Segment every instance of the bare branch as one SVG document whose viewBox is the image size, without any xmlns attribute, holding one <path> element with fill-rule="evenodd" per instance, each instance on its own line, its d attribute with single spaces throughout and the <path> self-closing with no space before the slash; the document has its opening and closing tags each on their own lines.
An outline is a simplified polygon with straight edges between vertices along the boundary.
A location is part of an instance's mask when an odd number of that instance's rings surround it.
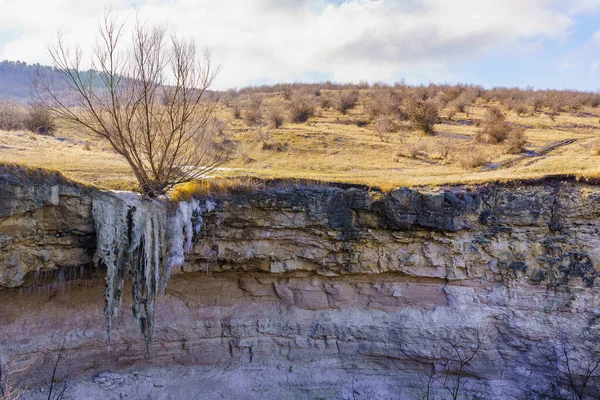
<svg viewBox="0 0 600 400">
<path fill-rule="evenodd" d="M 212 68 L 208 51 L 203 53 L 199 62 L 194 42 L 173 37 L 170 41 L 165 40 L 166 30 L 161 27 L 151 27 L 138 20 L 134 26 L 131 45 L 126 52 L 122 47 L 125 24 L 112 18 L 109 10 L 100 22 L 97 42 L 93 50 L 90 71 L 82 71 L 82 50 L 76 47 L 72 50 L 65 43 L 64 36 L 59 32 L 55 44 L 48 48 L 59 78 L 53 81 L 49 77 L 37 75 L 35 90 L 42 103 L 57 116 L 83 129 L 88 133 L 108 142 L 116 152 L 127 161 L 145 194 L 156 197 L 180 183 L 204 177 L 228 159 L 228 154 L 215 150 L 214 137 L 211 125 L 217 101 L 205 101 L 205 94 L 218 73 Z"/>
</svg>

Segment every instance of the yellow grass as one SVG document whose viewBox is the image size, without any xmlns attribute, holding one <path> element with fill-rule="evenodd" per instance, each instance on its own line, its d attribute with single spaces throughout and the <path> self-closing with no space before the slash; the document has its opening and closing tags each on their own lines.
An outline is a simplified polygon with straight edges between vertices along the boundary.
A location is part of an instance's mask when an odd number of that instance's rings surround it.
<svg viewBox="0 0 600 400">
<path fill-rule="evenodd" d="M 508 120 L 528 127 L 526 150 L 537 151 L 558 140 L 577 139 L 574 143 L 558 148 L 543 156 L 523 158 L 510 167 L 487 171 L 461 168 L 461 158 L 474 154 L 480 154 L 494 163 L 510 160 L 517 160 L 519 156 L 504 154 L 503 145 L 481 145 L 472 140 L 478 131 L 477 122 L 483 118 L 486 105 L 480 100 L 477 105 L 469 107 L 469 118 L 463 113 L 458 113 L 451 122 L 444 118 L 435 127 L 436 136 L 426 136 L 410 129 L 396 133 L 378 134 L 361 105 L 343 115 L 331 109 L 323 110 L 317 107 L 317 114 L 306 123 L 298 124 L 285 123 L 283 127 L 270 130 L 273 143 L 280 145 L 266 150 L 256 132 L 256 127 L 250 126 L 243 120 L 234 120 L 230 108 L 220 104 L 216 116 L 228 124 L 219 139 L 233 141 L 238 149 L 234 158 L 215 175 L 227 178 L 252 177 L 261 179 L 286 178 L 357 183 L 386 188 L 401 186 L 458 184 L 521 179 L 568 174 L 587 178 L 600 177 L 599 134 L 599 117 L 576 116 L 566 111 L 553 118 L 544 113 L 521 117 L 504 109 Z M 61 171 L 67 178 L 104 188 L 127 189 L 135 187 L 135 181 L 126 164 L 104 143 L 92 139 L 65 126 L 61 126 L 52 138 L 24 132 L 0 132 L 0 161 Z M 268 94 L 262 108 L 284 101 L 280 94 Z M 449 157 L 445 160 L 440 149 L 445 143 L 451 146 Z M 409 153 L 411 146 L 420 148 L 420 154 L 412 159 Z M 191 191 L 189 187 L 181 190 L 182 199 Z M 83 146 L 86 140 L 90 141 L 89 151 Z M 193 190 L 208 190 L 200 185 Z M 581 111 L 597 113 L 593 108 Z M 367 125 L 356 126 L 360 120 Z M 440 114 L 443 118 L 446 114 L 443 109 Z M 212 190 L 220 185 L 213 183 Z"/>
</svg>

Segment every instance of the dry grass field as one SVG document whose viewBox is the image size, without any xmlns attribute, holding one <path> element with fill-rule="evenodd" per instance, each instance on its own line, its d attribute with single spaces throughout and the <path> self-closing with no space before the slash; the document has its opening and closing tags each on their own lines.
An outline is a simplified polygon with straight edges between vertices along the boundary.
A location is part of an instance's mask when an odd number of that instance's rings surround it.
<svg viewBox="0 0 600 400">
<path fill-rule="evenodd" d="M 221 94 L 213 128 L 219 145 L 230 150 L 233 157 L 214 175 L 227 177 L 290 178 L 357 183 L 388 189 L 399 186 L 436 185 L 514 180 L 566 174 L 587 178 L 600 177 L 600 112 L 598 96 L 573 92 L 537 92 L 512 89 L 484 91 L 473 87 L 448 86 L 419 88 L 397 87 L 344 87 L 329 89 L 304 85 L 252 88 Z M 121 189 L 135 188 L 135 181 L 127 166 L 107 145 L 58 122 L 58 126 L 52 135 L 41 135 L 22 130 L 0 130 L 0 161 L 58 170 L 71 179 L 104 188 Z M 498 109 L 506 120 L 500 124 L 501 130 L 520 131 L 517 147 L 510 149 L 510 138 L 498 141 L 482 138 L 491 109 Z M 432 129 L 427 135 L 413 116 L 410 102 L 415 98 L 435 104 Z"/>
</svg>

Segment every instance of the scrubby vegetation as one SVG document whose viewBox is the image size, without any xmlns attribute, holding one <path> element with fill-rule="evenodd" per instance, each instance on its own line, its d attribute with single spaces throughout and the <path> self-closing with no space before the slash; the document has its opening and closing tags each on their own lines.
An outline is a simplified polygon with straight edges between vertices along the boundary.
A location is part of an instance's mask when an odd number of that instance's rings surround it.
<svg viewBox="0 0 600 400">
<path fill-rule="evenodd" d="M 218 93 L 207 92 L 207 101 L 219 100 L 214 111 L 214 119 L 208 126 L 215 139 L 214 148 L 234 154 L 233 159 L 214 175 L 297 178 L 331 181 L 346 181 L 388 187 L 404 185 L 483 181 L 563 174 L 595 177 L 600 175 L 597 162 L 600 121 L 600 94 L 591 92 L 498 88 L 487 89 L 471 85 L 434 85 L 413 87 L 405 84 L 338 84 L 326 82 L 318 84 L 297 83 L 245 88 Z M 128 175 L 105 143 L 82 136 L 62 121 L 57 121 L 56 141 L 42 139 L 39 135 L 15 138 L 8 133 L 0 134 L 0 145 L 7 148 L 3 155 L 5 161 L 27 163 L 36 166 L 52 166 L 63 171 L 70 177 L 110 187 L 128 187 L 132 177 Z M 8 106 L 0 110 L 2 130 L 25 130 L 24 112 L 16 113 Z M 44 133 L 52 130 L 37 129 L 45 124 L 28 124 L 32 130 Z M 110 167 L 100 169 L 92 163 L 110 163 Z M 32 148 L 48 147 L 41 155 Z M 65 150 L 74 154 L 65 157 Z"/>
<path fill-rule="evenodd" d="M 291 122 L 298 123 L 306 122 L 310 118 L 314 115 L 315 111 L 315 101 L 313 97 L 310 93 L 306 92 L 297 92 L 292 95 L 290 101 L 290 116 Z"/>
<path fill-rule="evenodd" d="M 49 111 L 41 105 L 36 103 L 30 105 L 26 105 L 16 101 L 4 98 L 6 99 L 0 99 L 0 129 L 8 131 L 19 130 L 26 130 L 44 135 L 51 134 L 55 129 L 55 122 L 53 117 Z"/>
</svg>

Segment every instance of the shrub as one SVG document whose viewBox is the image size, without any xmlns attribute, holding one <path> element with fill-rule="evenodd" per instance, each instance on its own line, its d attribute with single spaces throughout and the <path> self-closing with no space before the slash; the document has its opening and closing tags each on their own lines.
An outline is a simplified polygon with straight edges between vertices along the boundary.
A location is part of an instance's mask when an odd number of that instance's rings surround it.
<svg viewBox="0 0 600 400">
<path fill-rule="evenodd" d="M 447 116 L 448 120 L 452 120 L 457 113 L 458 112 L 456 108 L 452 105 L 447 111 Z"/>
<path fill-rule="evenodd" d="M 270 105 L 267 110 L 267 119 L 270 128 L 276 129 L 282 127 L 284 123 L 284 114 L 283 110 L 280 106 L 276 105 Z"/>
<path fill-rule="evenodd" d="M 464 169 L 474 169 L 483 167 L 489 164 L 490 160 L 486 155 L 478 151 L 472 151 L 463 153 L 459 156 L 458 160 L 458 164 Z"/>
<path fill-rule="evenodd" d="M 493 107 L 488 109 L 482 122 L 482 129 L 477 134 L 475 138 L 478 142 L 489 144 L 495 144 L 502 143 L 509 135 L 511 128 L 510 124 L 506 122 L 504 114 L 496 107 Z"/>
<path fill-rule="evenodd" d="M 560 93 L 556 91 L 546 91 L 545 102 L 548 107 L 549 107 L 552 114 L 558 114 L 563 111 L 564 105 L 564 101 L 561 97 Z"/>
<path fill-rule="evenodd" d="M 208 129 L 210 129 L 211 130 L 213 134 L 219 135 L 223 135 L 227 129 L 228 125 L 227 121 L 217 118 L 212 118 L 209 122 Z"/>
<path fill-rule="evenodd" d="M 244 144 L 243 144 L 239 146 L 238 151 L 239 154 L 242 160 L 245 164 L 248 164 L 254 162 L 255 160 L 250 157 L 249 154 L 248 150 Z"/>
<path fill-rule="evenodd" d="M 506 152 L 509 154 L 518 154 L 523 152 L 523 148 L 527 142 L 525 135 L 525 128 L 521 127 L 513 126 L 510 130 L 507 138 L 505 142 L 506 148 Z"/>
<path fill-rule="evenodd" d="M 337 111 L 341 112 L 342 114 L 346 114 L 349 110 L 354 108 L 358 101 L 359 97 L 359 93 L 355 89 L 350 91 L 341 91 L 338 95 L 336 99 L 335 107 Z"/>
<path fill-rule="evenodd" d="M 408 158 L 415 159 L 423 154 L 425 148 L 423 144 L 416 142 L 418 143 L 412 143 L 404 144 L 403 147 L 394 154 L 393 159 L 394 162 L 399 162 L 403 158 Z"/>
<path fill-rule="evenodd" d="M 300 92 L 296 92 L 292 97 L 290 104 L 290 118 L 292 122 L 299 123 L 306 122 L 309 118 L 313 116 L 315 111 L 315 107 L 314 96 L 308 93 Z"/>
<path fill-rule="evenodd" d="M 427 100 L 415 99 L 413 98 L 408 101 L 406 109 L 409 119 L 412 122 L 413 126 L 428 135 L 434 135 L 433 125 L 438 121 L 439 117 L 438 104 L 432 100 Z"/>
<path fill-rule="evenodd" d="M 392 90 L 390 89 L 379 89 L 370 93 L 365 103 L 365 112 L 370 118 L 374 120 L 381 116 L 392 115 L 399 115 L 401 101 L 401 97 Z"/>
<path fill-rule="evenodd" d="M 424 150 L 424 146 L 420 143 L 410 143 L 405 146 L 405 153 L 407 157 L 415 159 L 416 158 L 422 154 Z"/>
<path fill-rule="evenodd" d="M 233 101 L 237 98 L 238 94 L 237 90 L 233 89 L 230 89 L 222 95 L 221 100 L 225 106 L 230 107 Z"/>
<path fill-rule="evenodd" d="M 539 94 L 535 93 L 530 96 L 530 97 L 528 101 L 533 113 L 536 113 L 542 110 L 543 104 L 543 100 Z"/>
<path fill-rule="evenodd" d="M 520 116 L 524 114 L 527 114 L 528 110 L 527 103 L 523 101 L 514 99 L 516 100 L 509 101 L 508 105 L 509 109 L 513 110 L 518 116 Z"/>
<path fill-rule="evenodd" d="M 388 115 L 383 115 L 378 117 L 375 121 L 375 128 L 378 133 L 381 134 L 396 132 L 398 128 L 394 118 Z"/>
<path fill-rule="evenodd" d="M 319 98 L 319 105 L 323 110 L 327 110 L 331 108 L 333 104 L 332 100 L 330 96 L 330 95 L 322 93 L 320 97 Z"/>
<path fill-rule="evenodd" d="M 235 119 L 241 119 L 242 115 L 242 108 L 240 102 L 236 100 L 237 101 L 232 101 L 230 107 L 231 105 L 231 111 L 234 118 Z"/>
<path fill-rule="evenodd" d="M 288 84 L 287 84 L 282 87 L 282 95 L 286 101 L 287 101 L 291 100 L 294 91 L 292 85 Z"/>
<path fill-rule="evenodd" d="M 458 113 L 466 113 L 467 111 L 467 107 L 472 104 L 473 100 L 469 98 L 465 91 L 455 99 L 455 100 L 451 102 L 451 107 Z"/>
<path fill-rule="evenodd" d="M 436 144 L 435 149 L 441 159 L 446 160 L 448 160 L 453 149 L 453 147 L 452 143 L 448 140 L 442 140 Z"/>
<path fill-rule="evenodd" d="M 262 112 L 261 108 L 262 104 L 262 97 L 257 94 L 253 94 L 250 98 L 249 104 L 245 116 L 246 120 L 248 124 L 252 125 L 256 125 L 260 124 L 262 117 Z"/>
<path fill-rule="evenodd" d="M 15 130 L 20 129 L 23 127 L 25 116 L 25 114 L 22 106 L 15 102 L 11 101 L 7 99 L 0 99 L 0 130 Z"/>
<path fill-rule="evenodd" d="M 446 107 L 449 103 L 448 97 L 446 95 L 443 91 L 439 91 L 431 98 L 438 104 L 438 108 L 442 108 Z"/>
<path fill-rule="evenodd" d="M 264 150 L 268 150 L 272 149 L 273 145 L 273 136 L 270 132 L 265 129 L 261 128 L 259 128 L 255 130 L 257 138 L 261 144 L 261 148 Z"/>
</svg>

